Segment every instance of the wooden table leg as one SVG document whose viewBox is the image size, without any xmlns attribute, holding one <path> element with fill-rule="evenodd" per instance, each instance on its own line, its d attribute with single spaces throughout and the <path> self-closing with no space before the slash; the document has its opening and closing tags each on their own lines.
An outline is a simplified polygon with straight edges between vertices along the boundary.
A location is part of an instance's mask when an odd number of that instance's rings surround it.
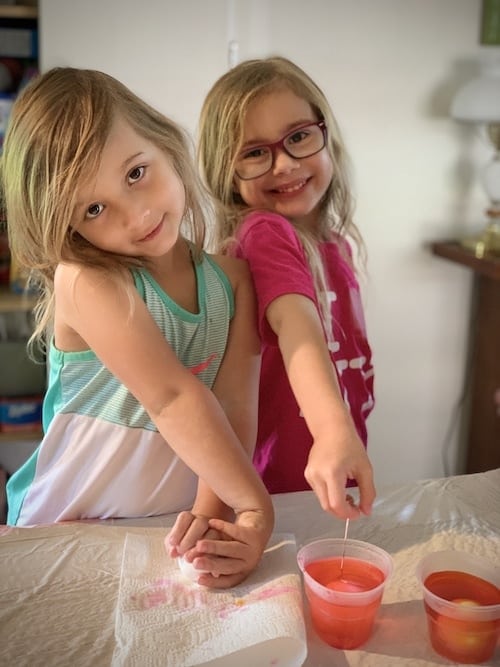
<svg viewBox="0 0 500 667">
<path fill-rule="evenodd" d="M 474 319 L 472 326 L 472 360 L 469 431 L 466 473 L 481 472 L 500 467 L 500 413 L 497 401 L 500 388 L 500 285 L 499 281 L 484 275 L 476 275 L 476 299 Z"/>
</svg>

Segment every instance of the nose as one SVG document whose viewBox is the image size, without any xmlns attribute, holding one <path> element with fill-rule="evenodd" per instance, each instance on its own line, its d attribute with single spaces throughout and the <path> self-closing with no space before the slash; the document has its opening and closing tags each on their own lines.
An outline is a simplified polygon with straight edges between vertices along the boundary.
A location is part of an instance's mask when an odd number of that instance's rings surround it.
<svg viewBox="0 0 500 667">
<path fill-rule="evenodd" d="M 283 147 L 279 147 L 275 149 L 273 160 L 273 174 L 287 173 L 296 169 L 300 166 L 299 160 L 293 157 L 286 152 Z"/>
<path fill-rule="evenodd" d="M 123 220 L 126 227 L 141 227 L 147 222 L 147 218 L 151 216 L 151 210 L 145 206 L 143 202 L 132 199 L 129 199 L 124 202 L 123 215 Z"/>
</svg>

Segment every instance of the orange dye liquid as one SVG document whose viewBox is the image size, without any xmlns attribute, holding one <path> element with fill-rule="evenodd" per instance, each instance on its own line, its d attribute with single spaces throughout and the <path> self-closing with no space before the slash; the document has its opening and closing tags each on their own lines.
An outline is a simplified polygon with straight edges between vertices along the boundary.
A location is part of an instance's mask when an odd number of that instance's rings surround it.
<svg viewBox="0 0 500 667">
<path fill-rule="evenodd" d="M 342 649 L 354 649 L 365 643 L 371 636 L 376 613 L 381 603 L 382 593 L 369 602 L 355 606 L 349 606 L 330 602 L 311 590 L 306 582 L 305 590 L 309 603 L 312 620 L 316 631 L 323 641 L 334 647 Z M 365 592 L 377 587 L 385 578 L 383 572 L 371 563 L 353 558 L 344 557 L 344 565 L 341 577 L 341 557 L 311 561 L 304 569 L 312 578 L 326 588 L 334 591 L 345 592 Z"/>
<path fill-rule="evenodd" d="M 463 620 L 459 618 L 451 618 L 443 614 L 439 614 L 425 602 L 431 644 L 436 652 L 452 661 L 468 664 L 476 664 L 489 660 L 495 651 L 497 640 L 500 635 L 500 618 L 489 620 Z M 464 609 L 472 609 L 476 606 L 496 605 L 500 604 L 500 589 L 486 580 L 467 573 L 452 571 L 441 571 L 430 574 L 423 583 L 427 589 L 441 598 L 464 606 Z"/>
</svg>

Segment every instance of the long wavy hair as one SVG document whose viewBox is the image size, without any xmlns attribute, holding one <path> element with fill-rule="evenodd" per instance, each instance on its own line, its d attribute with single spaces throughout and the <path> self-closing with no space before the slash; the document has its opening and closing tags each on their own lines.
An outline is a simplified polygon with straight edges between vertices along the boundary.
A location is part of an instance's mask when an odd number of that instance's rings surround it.
<svg viewBox="0 0 500 667">
<path fill-rule="evenodd" d="M 202 177 L 207 188 L 216 200 L 217 208 L 215 215 L 215 241 L 219 251 L 225 252 L 234 241 L 235 233 L 244 215 L 248 213 L 249 209 L 234 188 L 235 164 L 242 145 L 246 114 L 252 102 L 275 91 L 288 90 L 309 103 L 317 119 L 326 121 L 328 135 L 326 148 L 332 160 L 334 175 L 322 201 L 318 229 L 311 230 L 298 225 L 294 225 L 304 248 L 312 274 L 323 321 L 328 335 L 331 336 L 330 311 L 326 296 L 326 280 L 318 242 L 348 236 L 353 240 L 363 264 L 366 258 L 365 246 L 353 219 L 354 204 L 349 182 L 350 164 L 338 125 L 324 93 L 302 69 L 284 57 L 276 56 L 264 59 L 253 59 L 242 62 L 221 76 L 210 89 L 202 107 L 198 130 L 198 160 Z"/>
<path fill-rule="evenodd" d="M 69 262 L 100 267 L 112 277 L 147 264 L 145 259 L 119 255 L 96 248 L 73 230 L 70 224 L 75 212 L 77 189 L 86 183 L 97 172 L 103 149 L 114 121 L 118 116 L 125 120 L 137 133 L 160 148 L 168 158 L 184 185 L 186 201 L 182 230 L 191 243 L 195 260 L 199 260 L 205 240 L 205 213 L 208 209 L 206 194 L 199 180 L 194 162 L 194 148 L 187 133 L 176 124 L 147 104 L 116 79 L 100 71 L 64 67 L 52 69 L 36 78 L 21 92 L 13 106 L 0 159 L 0 194 L 6 214 L 10 249 L 15 262 L 29 274 L 30 283 L 36 286 L 39 296 L 35 311 L 35 329 L 31 340 L 45 344 L 54 317 L 54 273 L 59 262 Z"/>
</svg>

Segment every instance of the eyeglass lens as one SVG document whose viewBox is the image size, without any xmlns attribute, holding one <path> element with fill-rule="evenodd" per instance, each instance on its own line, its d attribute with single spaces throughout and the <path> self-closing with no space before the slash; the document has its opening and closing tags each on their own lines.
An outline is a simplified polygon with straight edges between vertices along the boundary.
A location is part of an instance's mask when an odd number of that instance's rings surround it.
<svg viewBox="0 0 500 667">
<path fill-rule="evenodd" d="M 325 145 L 325 130 L 324 123 L 320 121 L 294 130 L 279 141 L 271 144 L 249 148 L 240 154 L 236 163 L 236 173 L 241 179 L 246 180 L 259 177 L 271 169 L 276 149 L 279 148 L 283 150 L 290 156 L 297 159 L 309 157 L 323 149 Z"/>
</svg>

